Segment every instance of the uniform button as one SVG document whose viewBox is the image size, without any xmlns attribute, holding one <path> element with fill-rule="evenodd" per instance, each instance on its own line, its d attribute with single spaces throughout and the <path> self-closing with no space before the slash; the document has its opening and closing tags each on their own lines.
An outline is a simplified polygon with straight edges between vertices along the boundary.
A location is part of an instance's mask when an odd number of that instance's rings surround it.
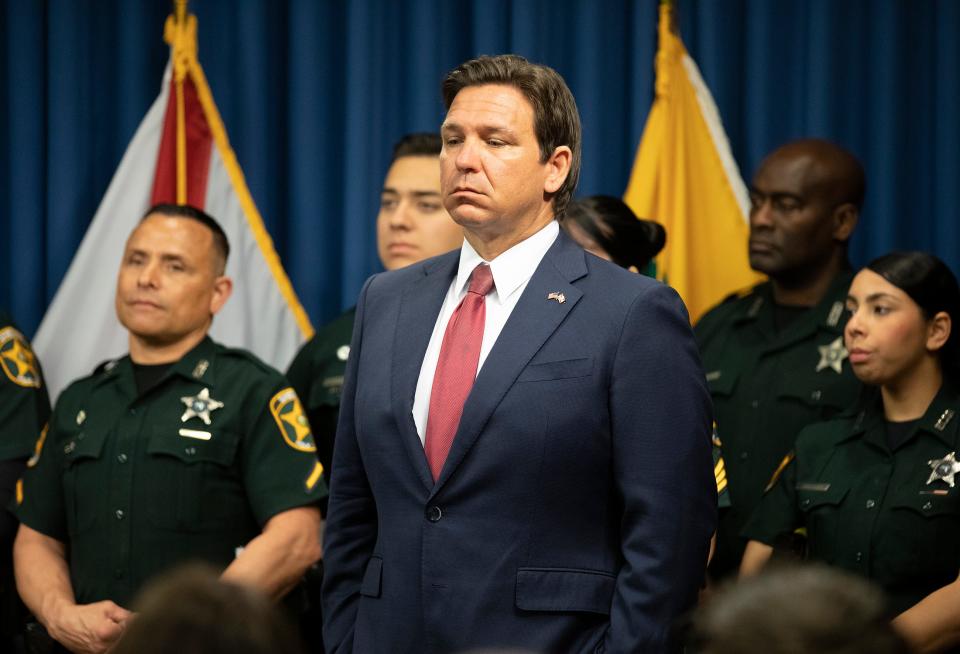
<svg viewBox="0 0 960 654">
<path fill-rule="evenodd" d="M 750 406 L 755 409 L 758 408 L 759 404 L 759 400 L 758 400 L 754 399 L 756 400 L 751 401 Z"/>
<path fill-rule="evenodd" d="M 185 449 L 185 454 L 192 456 L 196 454 L 196 448 L 194 447 L 188 447 L 186 448 Z"/>
<path fill-rule="evenodd" d="M 117 520 L 122 520 L 124 517 L 124 511 L 121 509 L 119 509 L 115 511 L 115 516 Z"/>
<path fill-rule="evenodd" d="M 442 516 L 442 512 L 439 506 L 432 506 L 427 509 L 426 514 L 427 519 L 432 522 L 438 522 Z"/>
<path fill-rule="evenodd" d="M 127 462 L 128 458 L 126 454 L 124 453 L 119 453 L 117 457 L 117 461 L 122 464 Z"/>
<path fill-rule="evenodd" d="M 804 499 L 801 501 L 801 505 L 805 507 L 809 506 L 811 504 L 811 500 L 809 499 Z"/>
<path fill-rule="evenodd" d="M 929 510 L 933 508 L 932 502 L 928 501 L 923 504 L 922 509 L 925 510 Z"/>
<path fill-rule="evenodd" d="M 867 509 L 871 509 L 875 507 L 876 506 L 876 502 L 872 499 L 867 499 L 865 505 Z"/>
<path fill-rule="evenodd" d="M 816 401 L 820 400 L 822 394 L 820 390 L 815 390 L 811 392 L 811 400 Z"/>
<path fill-rule="evenodd" d="M 857 562 L 861 562 L 863 557 L 862 554 L 862 552 L 857 552 L 855 556 L 855 558 Z"/>
<path fill-rule="evenodd" d="M 120 568 L 116 568 L 114 571 L 114 577 L 117 579 L 122 579 L 124 575 L 124 570 Z"/>
<path fill-rule="evenodd" d="M 129 413 L 132 416 L 136 416 L 137 414 L 137 409 L 135 408 L 130 408 Z"/>
<path fill-rule="evenodd" d="M 740 460 L 744 461 L 748 459 L 750 457 L 749 456 L 748 452 L 741 452 L 739 456 Z"/>
</svg>

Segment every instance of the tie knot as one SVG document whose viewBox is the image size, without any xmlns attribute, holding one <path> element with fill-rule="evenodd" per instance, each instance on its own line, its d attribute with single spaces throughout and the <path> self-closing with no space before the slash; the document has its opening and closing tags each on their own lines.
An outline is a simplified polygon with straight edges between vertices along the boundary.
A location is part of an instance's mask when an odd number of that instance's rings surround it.
<svg viewBox="0 0 960 654">
<path fill-rule="evenodd" d="M 468 290 L 469 293 L 477 294 L 481 296 L 485 296 L 492 290 L 494 283 L 491 269 L 488 264 L 483 263 L 477 266 L 473 271 L 471 275 Z"/>
</svg>

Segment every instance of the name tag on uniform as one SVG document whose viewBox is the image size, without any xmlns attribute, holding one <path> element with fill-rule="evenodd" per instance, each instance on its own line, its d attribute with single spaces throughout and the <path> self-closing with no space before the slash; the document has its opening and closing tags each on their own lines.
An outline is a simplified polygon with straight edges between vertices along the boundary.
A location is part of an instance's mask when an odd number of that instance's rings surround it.
<svg viewBox="0 0 960 654">
<path fill-rule="evenodd" d="M 809 491 L 824 492 L 828 491 L 831 485 L 830 483 L 796 483 L 796 489 L 802 491 Z"/>
<path fill-rule="evenodd" d="M 181 428 L 179 431 L 179 435 L 185 437 L 192 438 L 200 440 L 208 441 L 212 438 L 212 434 L 210 432 L 190 429 Z"/>
</svg>

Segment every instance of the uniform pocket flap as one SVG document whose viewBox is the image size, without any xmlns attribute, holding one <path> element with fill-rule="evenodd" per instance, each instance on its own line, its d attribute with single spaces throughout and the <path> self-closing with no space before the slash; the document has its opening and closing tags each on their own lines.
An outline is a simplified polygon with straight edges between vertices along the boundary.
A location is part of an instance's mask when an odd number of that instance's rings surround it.
<svg viewBox="0 0 960 654">
<path fill-rule="evenodd" d="M 107 432 L 85 432 L 81 431 L 63 443 L 63 449 L 64 457 L 63 461 L 65 466 L 69 466 L 74 462 L 83 459 L 96 459 L 100 457 L 106 440 Z"/>
<path fill-rule="evenodd" d="M 705 375 L 709 390 L 712 395 L 723 396 L 728 396 L 734 391 L 740 371 L 729 369 L 718 370 L 708 371 Z"/>
<path fill-rule="evenodd" d="M 377 556 L 373 556 L 368 563 L 363 577 L 360 589 L 360 594 L 367 597 L 378 598 L 381 594 L 382 564 L 382 558 Z"/>
<path fill-rule="evenodd" d="M 520 568 L 517 573 L 516 594 L 516 607 L 522 610 L 535 611 L 583 611 L 609 615 L 616 579 L 615 574 L 598 571 L 556 568 Z"/>
<path fill-rule="evenodd" d="M 523 382 L 568 379 L 590 376 L 592 374 L 593 362 L 593 357 L 534 363 L 529 364 L 521 373 L 517 381 Z"/>
<path fill-rule="evenodd" d="M 195 428 L 190 429 L 161 426 L 155 426 L 147 444 L 147 454 L 172 456 L 186 463 L 206 461 L 228 466 L 233 462 L 239 439 L 238 433 Z"/>
<path fill-rule="evenodd" d="M 806 386 L 798 383 L 785 388 L 777 396 L 781 398 L 788 398 L 807 406 L 816 408 L 827 407 L 838 411 L 847 408 L 852 405 L 855 400 L 855 385 L 851 383 L 841 384 L 821 384 Z"/>
<path fill-rule="evenodd" d="M 899 493 L 890 498 L 890 507 L 896 509 L 907 509 L 926 516 L 945 515 L 960 515 L 960 494 L 953 489 L 925 488 L 918 491 L 914 489 Z"/>
<path fill-rule="evenodd" d="M 815 482 L 797 482 L 796 487 L 798 505 L 801 511 L 810 511 L 819 507 L 826 506 L 839 505 L 849 490 L 849 486 L 834 483 L 814 481 Z"/>
</svg>

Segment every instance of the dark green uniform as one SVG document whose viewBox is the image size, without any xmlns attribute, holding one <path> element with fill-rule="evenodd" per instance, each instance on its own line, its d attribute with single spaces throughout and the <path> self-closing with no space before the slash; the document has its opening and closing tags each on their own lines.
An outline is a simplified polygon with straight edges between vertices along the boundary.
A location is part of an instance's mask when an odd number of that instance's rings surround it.
<svg viewBox="0 0 960 654">
<path fill-rule="evenodd" d="M 792 447 L 797 433 L 808 424 L 827 419 L 854 404 L 859 383 L 852 375 L 843 345 L 844 309 L 851 273 L 840 274 L 817 306 L 803 312 L 785 327 L 778 331 L 771 282 L 760 284 L 743 296 L 731 298 L 704 315 L 695 329 L 714 405 L 717 435 L 722 450 L 731 507 L 721 511 L 716 554 L 712 566 L 715 577 L 731 573 L 738 565 L 746 542 L 739 535 L 774 471 Z"/>
<path fill-rule="evenodd" d="M 960 464 L 951 463 L 960 453 L 960 393 L 956 385 L 945 385 L 905 440 L 890 450 L 880 394 L 872 393 L 863 410 L 857 414 L 808 427 L 797 437 L 795 457 L 768 493 L 743 532 L 747 538 L 769 543 L 780 535 L 802 526 L 807 527 L 808 557 L 868 577 L 887 591 L 893 615 L 905 610 L 935 590 L 956 580 L 960 569 Z"/>
<path fill-rule="evenodd" d="M 0 507 L 5 507 L 11 503 L 20 476 L 27 460 L 31 455 L 50 414 L 49 399 L 38 362 L 27 341 L 7 314 L 0 310 L 0 436 Z M 12 638 L 20 631 L 22 622 L 21 610 L 13 579 L 12 546 L 18 523 L 10 512 L 0 508 L 0 651 L 14 651 Z"/>
<path fill-rule="evenodd" d="M 79 603 L 111 599 L 125 607 L 147 579 L 185 560 L 199 559 L 224 569 L 240 548 L 257 536 L 268 519 L 285 510 L 315 503 L 327 493 L 310 430 L 297 398 L 283 376 L 247 352 L 225 348 L 206 338 L 165 373 L 155 386 L 138 395 L 129 356 L 107 364 L 91 376 L 73 383 L 59 398 L 38 461 L 24 474 L 22 502 L 16 511 L 23 524 L 68 544 L 71 579 Z"/>
<path fill-rule="evenodd" d="M 325 469 L 325 475 L 329 475 L 338 418 L 343 377 L 346 367 L 356 310 L 351 308 L 318 331 L 301 349 L 290 366 L 286 375 L 302 400 L 317 442 L 318 456 Z"/>
</svg>

